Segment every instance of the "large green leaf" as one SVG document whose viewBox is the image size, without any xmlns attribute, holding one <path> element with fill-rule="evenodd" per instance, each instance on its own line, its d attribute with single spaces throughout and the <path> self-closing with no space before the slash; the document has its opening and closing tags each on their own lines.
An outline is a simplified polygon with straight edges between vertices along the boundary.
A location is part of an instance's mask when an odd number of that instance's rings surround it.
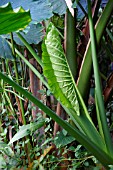
<svg viewBox="0 0 113 170">
<path fill-rule="evenodd" d="M 55 1 L 57 0 L 50 0 L 51 4 L 53 8 L 53 12 L 58 14 L 61 15 L 65 14 L 66 12 L 67 6 L 65 0 Z"/>
<path fill-rule="evenodd" d="M 79 115 L 80 115 L 78 99 L 77 100 L 76 88 L 73 77 L 66 59 L 61 43 L 58 31 L 56 29 L 53 25 L 50 30 L 50 28 L 49 29 L 50 31 L 48 33 L 45 39 L 45 45 L 44 43 L 42 47 L 43 51 L 42 57 L 43 56 L 44 69 L 44 73 L 48 80 L 49 85 L 51 90 L 54 94 L 57 99 L 64 105 L 68 108 L 74 108 L 74 109 L 78 116 Z"/>
<path fill-rule="evenodd" d="M 72 6 L 73 8 L 77 8 L 77 18 L 82 19 L 84 17 L 84 13 L 78 4 L 77 0 L 75 0 Z M 87 13 L 87 1 L 81 0 L 79 0 L 79 2 L 82 6 Z"/>
<path fill-rule="evenodd" d="M 32 20 L 34 20 L 40 22 L 44 20 L 49 19 L 51 16 L 52 18 L 53 13 L 52 12 L 52 8 L 51 3 L 48 2 L 48 0 L 3 0 L 5 1 L 1 0 L 0 1 L 0 6 L 5 4 L 9 2 L 11 3 L 13 8 L 16 8 L 21 6 L 26 10 L 28 10 L 29 8 Z"/>
<path fill-rule="evenodd" d="M 28 135 L 32 132 L 33 132 L 40 128 L 44 125 L 45 121 L 43 119 L 39 119 L 38 122 L 31 123 L 26 125 L 21 126 L 19 130 L 10 141 L 9 144 L 10 144 Z"/>
<path fill-rule="evenodd" d="M 11 48 L 10 47 L 6 40 L 0 36 L 0 58 L 8 59 L 13 60 L 14 59 Z"/>
<path fill-rule="evenodd" d="M 21 6 L 25 9 L 29 9 L 31 14 L 32 20 L 34 20 L 38 22 L 40 22 L 47 19 L 51 18 L 53 15 L 53 13 L 57 13 L 57 14 L 61 15 L 66 13 L 67 6 L 66 5 L 65 0 L 55 1 L 57 0 L 18 0 L 20 1 L 14 0 L 0 0 L 0 6 L 5 4 L 9 2 L 12 4 L 13 8 L 16 8 Z"/>
<path fill-rule="evenodd" d="M 15 31 L 24 29 L 27 26 L 31 20 L 30 16 L 30 12 L 28 10 L 26 13 L 26 10 L 25 12 L 23 8 L 19 8 L 15 10 L 13 10 L 11 4 L 9 3 L 5 5 L 0 7 L 0 34 L 7 34 L 7 33 Z"/>
<path fill-rule="evenodd" d="M 43 28 L 42 24 L 38 23 L 30 23 L 30 24 L 27 28 L 20 32 L 20 33 L 25 39 L 29 44 L 37 44 L 42 41 L 42 40 L 44 36 L 44 26 Z M 20 39 L 15 32 L 14 34 L 13 32 L 13 38 L 16 43 L 17 44 L 23 46 L 24 46 L 24 45 Z M 11 38 L 9 34 L 5 35 L 4 34 L 4 38 L 8 38 L 9 39 Z"/>
</svg>

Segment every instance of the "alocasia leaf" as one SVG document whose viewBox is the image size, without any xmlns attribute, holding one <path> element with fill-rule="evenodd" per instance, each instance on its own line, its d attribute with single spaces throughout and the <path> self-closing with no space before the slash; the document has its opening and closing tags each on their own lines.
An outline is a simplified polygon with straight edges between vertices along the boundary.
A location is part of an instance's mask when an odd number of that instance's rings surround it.
<svg viewBox="0 0 113 170">
<path fill-rule="evenodd" d="M 66 12 L 67 6 L 65 0 L 55 1 L 57 0 L 50 0 L 51 4 L 53 8 L 53 12 L 58 14 L 61 15 L 65 14 Z"/>
<path fill-rule="evenodd" d="M 29 23 L 31 20 L 30 16 L 30 12 L 28 11 L 26 12 L 23 8 L 19 8 L 15 10 L 13 10 L 11 4 L 9 3 L 4 6 L 0 6 L 0 34 L 5 34 L 15 31 L 24 29 Z"/>
<path fill-rule="evenodd" d="M 44 36 L 44 26 L 43 28 L 42 24 L 38 23 L 30 23 L 30 24 L 27 28 L 20 32 L 20 33 L 25 39 L 29 44 L 37 44 L 42 41 L 42 40 Z M 17 44 L 23 46 L 24 46 L 24 45 L 15 32 L 14 34 L 13 32 L 13 38 L 16 43 Z M 9 40 L 11 38 L 10 35 L 6 34 L 8 35 L 4 35 L 4 38 L 8 38 Z"/>
<path fill-rule="evenodd" d="M 78 12 L 77 10 L 77 17 L 78 19 L 82 19 L 84 17 L 84 13 L 80 7 L 79 6 L 77 2 L 77 0 L 75 0 L 75 1 L 72 6 L 73 8 L 77 8 Z M 80 3 L 86 12 L 87 12 L 87 1 L 85 0 L 79 0 Z"/>
<path fill-rule="evenodd" d="M 40 22 L 47 19 L 51 18 L 53 15 L 53 13 L 58 13 L 56 14 L 62 15 L 66 13 L 67 6 L 66 5 L 65 0 L 55 1 L 57 0 L 18 0 L 20 1 L 14 0 L 0 0 L 0 6 L 5 4 L 9 2 L 12 4 L 13 8 L 16 8 L 21 6 L 26 10 L 30 10 L 32 20 L 34 20 L 38 22 Z"/>
<path fill-rule="evenodd" d="M 26 40 L 29 44 L 38 44 L 41 40 L 42 42 L 42 40 L 44 36 L 44 26 L 43 28 L 42 24 L 38 23 L 36 24 L 32 24 L 30 25 L 30 29 L 28 29 L 28 32 L 25 32 L 26 30 L 23 31 L 23 33 L 20 32 L 22 35 Z M 19 40 L 21 40 L 17 37 L 14 37 L 14 41 L 15 40 L 17 44 L 19 44 Z"/>
<path fill-rule="evenodd" d="M 50 30 L 47 35 L 45 39 L 45 45 L 44 43 L 42 47 L 43 51 L 42 57 L 43 56 L 44 69 L 44 73 L 48 80 L 48 83 L 50 87 L 50 89 L 54 94 L 57 99 L 64 105 L 68 108 L 74 108 L 74 109 L 78 116 L 79 115 L 80 115 L 78 99 L 77 100 L 76 88 L 73 77 L 68 64 L 62 47 L 61 42 L 59 35 L 59 33 L 55 27 L 50 25 L 51 29 L 49 27 L 48 30 Z"/>
<path fill-rule="evenodd" d="M 0 36 L 0 58 L 8 59 L 13 60 L 14 59 L 11 48 L 10 47 L 6 40 Z"/>
<path fill-rule="evenodd" d="M 108 0 L 102 0 L 101 5 L 102 8 L 105 7 L 106 3 L 107 5 Z"/>
<path fill-rule="evenodd" d="M 1 0 L 0 1 L 0 6 L 5 4 L 9 2 L 11 3 L 13 8 L 16 8 L 22 6 L 22 8 L 25 8 L 23 9 L 28 10 L 29 8 L 32 20 L 34 20 L 38 22 L 40 22 L 44 20 L 49 19 L 51 16 L 52 18 L 53 13 L 52 12 L 52 8 L 51 3 L 48 2 L 48 0 L 3 0 L 5 1 Z"/>
</svg>

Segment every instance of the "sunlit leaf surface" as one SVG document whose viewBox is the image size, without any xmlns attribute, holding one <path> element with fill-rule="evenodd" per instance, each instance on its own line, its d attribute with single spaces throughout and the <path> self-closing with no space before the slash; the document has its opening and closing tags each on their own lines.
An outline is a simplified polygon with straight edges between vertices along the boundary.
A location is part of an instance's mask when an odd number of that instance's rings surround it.
<svg viewBox="0 0 113 170">
<path fill-rule="evenodd" d="M 15 10 L 13 10 L 11 4 L 9 3 L 4 6 L 0 6 L 0 34 L 5 34 L 15 31 L 24 29 L 29 23 L 31 20 L 30 16 L 30 12 L 28 11 L 26 12 L 23 8 L 19 8 Z"/>
<path fill-rule="evenodd" d="M 70 70 L 62 47 L 61 42 L 58 31 L 56 29 L 54 26 L 50 26 L 49 31 L 45 40 L 45 44 L 43 44 L 43 57 L 44 69 L 44 73 L 48 80 L 48 84 L 49 84 L 51 90 L 57 99 L 64 105 L 68 108 L 74 108 L 78 116 L 79 114 L 80 116 L 79 108 L 79 104 L 77 98 L 76 90 L 74 82 L 71 71 Z"/>
</svg>

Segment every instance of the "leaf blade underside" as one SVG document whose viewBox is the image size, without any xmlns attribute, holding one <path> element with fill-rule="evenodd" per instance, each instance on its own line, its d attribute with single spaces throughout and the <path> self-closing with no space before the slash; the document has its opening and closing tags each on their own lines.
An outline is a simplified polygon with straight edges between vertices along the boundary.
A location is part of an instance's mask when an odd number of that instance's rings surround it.
<svg viewBox="0 0 113 170">
<path fill-rule="evenodd" d="M 62 47 L 61 42 L 58 31 L 57 30 L 54 26 L 52 26 L 47 35 L 45 39 L 45 44 L 43 43 L 42 47 L 43 51 L 42 58 L 44 65 L 44 75 L 47 77 L 49 86 L 50 86 L 50 89 L 57 99 L 64 105 L 68 108 L 74 108 L 74 109 L 78 116 L 79 115 L 80 115 L 79 103 L 78 102 L 75 85 L 74 80 L 68 64 Z"/>
</svg>

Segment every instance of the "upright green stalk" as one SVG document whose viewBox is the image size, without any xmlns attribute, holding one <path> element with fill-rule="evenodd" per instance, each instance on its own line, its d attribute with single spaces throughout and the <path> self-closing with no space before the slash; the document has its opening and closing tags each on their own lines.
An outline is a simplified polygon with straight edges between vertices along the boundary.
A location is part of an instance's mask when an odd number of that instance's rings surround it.
<svg viewBox="0 0 113 170">
<path fill-rule="evenodd" d="M 110 38 L 113 43 L 113 36 L 109 29 L 107 28 L 106 27 L 106 31 Z"/>
<path fill-rule="evenodd" d="M 100 80 L 98 64 L 97 58 L 96 47 L 96 41 L 94 32 L 94 28 L 91 9 L 91 4 L 90 0 L 87 0 L 88 4 L 88 15 L 89 19 L 90 33 L 91 42 L 92 56 L 94 72 L 95 80 L 95 91 L 97 100 L 98 108 L 100 114 L 98 116 L 100 117 L 99 120 L 101 123 L 101 125 L 103 133 L 104 140 L 109 153 L 113 154 L 113 146 L 111 140 L 109 131 L 107 123 L 105 110 L 104 105 L 104 101 L 103 101 L 101 85 Z"/>
<path fill-rule="evenodd" d="M 29 44 L 24 38 L 25 37 L 21 37 L 23 36 L 18 32 L 17 34 L 21 41 L 22 41 L 29 51 L 40 65 L 40 66 L 44 67 L 43 66 L 42 62 L 40 58 Z"/>
<path fill-rule="evenodd" d="M 49 85 L 48 85 L 46 80 L 45 79 L 43 75 L 42 76 L 34 66 L 33 68 L 33 65 L 29 63 L 29 61 L 18 51 L 15 47 L 15 51 L 16 53 L 25 63 L 35 74 L 42 82 L 49 90 Z M 8 40 L 8 44 L 10 45 L 11 48 L 12 46 L 12 45 Z"/>
<path fill-rule="evenodd" d="M 24 125 L 26 125 L 26 121 L 25 116 L 24 107 L 22 99 L 19 99 L 20 103 L 20 105 L 22 116 L 22 120 Z M 29 141 L 27 145 L 28 150 L 27 151 L 25 147 L 25 151 L 26 151 L 28 157 L 28 161 L 30 164 L 31 160 L 30 155 L 30 151 L 32 148 L 30 141 Z M 16 62 L 16 58 L 15 57 L 14 63 L 16 74 L 16 81 L 19 85 L 19 79 L 17 66 Z M 11 32 L 11 38 L 12 50 L 14 57 L 16 56 L 14 44 L 13 38 L 13 34 Z M 19 91 L 19 96 L 21 96 L 22 95 Z M 28 139 L 28 137 L 25 138 Z"/>
<path fill-rule="evenodd" d="M 78 88 L 83 98 L 85 98 L 85 97 L 87 93 L 87 89 L 85 87 L 87 87 L 87 85 L 90 81 L 91 74 L 92 70 L 92 66 L 91 49 L 91 43 L 89 42 L 87 46 L 86 51 L 84 55 L 82 66 L 79 74 L 78 83 Z M 100 41 L 105 29 L 107 24 L 109 21 L 109 19 L 113 11 L 113 0 L 108 0 L 108 3 L 107 3 L 105 8 L 96 25 L 96 30 L 95 28 L 96 33 L 97 45 L 99 45 Z M 84 88 L 83 87 L 84 84 Z"/>
<path fill-rule="evenodd" d="M 75 78 L 76 78 L 77 72 L 77 57 L 76 42 L 76 8 L 74 12 L 74 18 L 72 15 L 69 10 L 67 10 L 66 19 L 66 38 L 65 36 L 66 42 L 66 50 L 65 48 L 66 53 L 66 57 L 68 61 L 70 68 L 74 77 Z"/>
<path fill-rule="evenodd" d="M 18 72 L 16 60 L 15 56 L 14 43 L 13 38 L 13 34 L 11 32 L 11 37 L 12 51 L 14 59 L 13 64 L 14 64 L 14 68 L 16 77 L 16 82 L 19 84 Z"/>
<path fill-rule="evenodd" d="M 14 66 L 16 77 L 16 81 L 19 85 L 19 79 L 17 66 L 16 59 L 15 55 L 16 57 L 15 51 L 13 38 L 13 34 L 11 32 L 11 41 L 12 47 L 12 51 L 14 58 Z M 21 99 L 18 100 L 20 100 L 20 104 L 22 116 L 23 124 L 26 125 L 26 121 L 24 112 L 24 108 L 23 103 Z M 21 96 L 20 92 L 19 95 Z"/>
</svg>

